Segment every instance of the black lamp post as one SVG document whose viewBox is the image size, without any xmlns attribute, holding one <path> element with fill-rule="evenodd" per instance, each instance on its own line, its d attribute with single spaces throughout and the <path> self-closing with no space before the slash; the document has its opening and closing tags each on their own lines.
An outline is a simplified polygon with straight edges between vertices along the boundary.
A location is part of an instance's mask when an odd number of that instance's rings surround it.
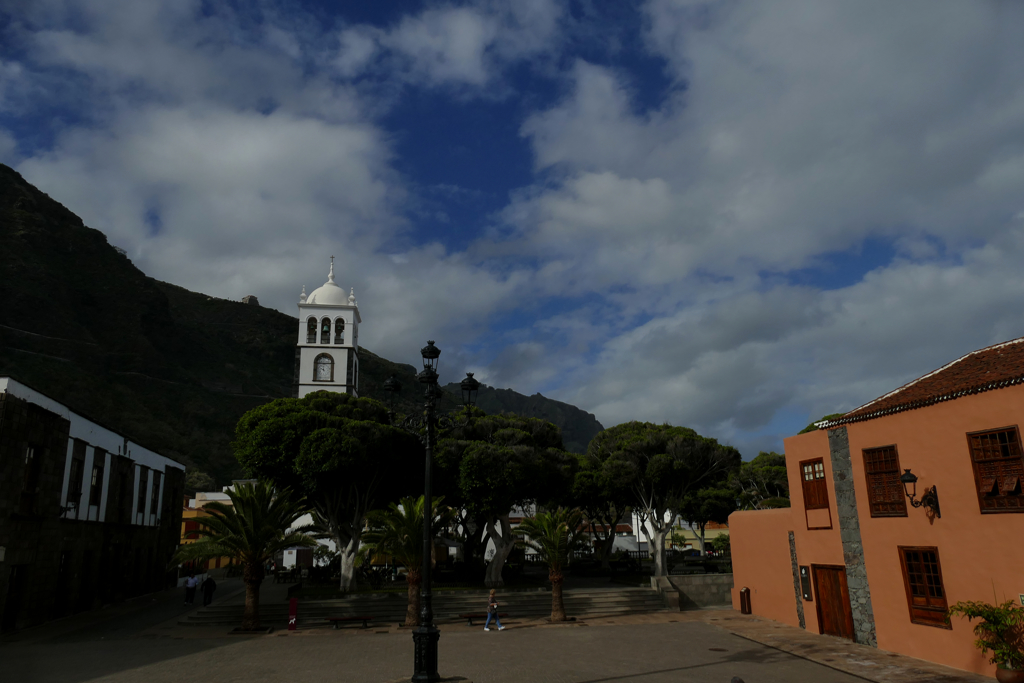
<svg viewBox="0 0 1024 683">
<path fill-rule="evenodd" d="M 420 626 L 413 632 L 414 648 L 414 673 L 412 679 L 413 683 L 434 683 L 440 680 L 438 672 L 438 650 L 439 632 L 433 623 L 431 579 L 431 549 L 433 536 L 431 526 L 433 514 L 432 499 L 432 454 L 437 426 L 449 427 L 455 425 L 448 416 L 436 416 L 436 401 L 442 394 L 438 384 L 437 366 L 440 352 L 431 339 L 421 351 L 423 369 L 416 379 L 426 387 L 423 418 L 411 416 L 400 425 L 403 429 L 420 437 L 425 447 L 424 517 L 423 540 L 423 561 L 421 573 L 421 609 Z M 401 387 L 400 383 L 393 375 L 384 384 L 391 421 L 394 422 L 394 404 Z M 479 384 L 469 372 L 461 384 L 464 405 L 472 406 Z"/>
<path fill-rule="evenodd" d="M 904 487 L 906 495 L 910 500 L 911 505 L 916 508 L 924 506 L 932 510 L 937 518 L 941 518 L 937 491 L 935 486 L 925 489 L 920 500 L 916 500 L 916 484 L 919 478 L 912 473 L 910 469 L 905 469 L 904 474 L 900 476 L 900 480 Z"/>
</svg>

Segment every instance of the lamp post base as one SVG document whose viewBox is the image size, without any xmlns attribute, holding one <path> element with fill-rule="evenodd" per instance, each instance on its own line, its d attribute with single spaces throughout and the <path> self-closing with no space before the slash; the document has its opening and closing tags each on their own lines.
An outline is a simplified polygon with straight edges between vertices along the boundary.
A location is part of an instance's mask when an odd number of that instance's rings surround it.
<svg viewBox="0 0 1024 683">
<path fill-rule="evenodd" d="M 412 679 L 412 683 L 438 683 L 441 679 L 438 673 L 438 643 L 440 634 L 437 628 L 433 626 L 425 627 L 421 626 L 415 629 L 412 635 L 414 642 L 414 673 Z"/>
</svg>

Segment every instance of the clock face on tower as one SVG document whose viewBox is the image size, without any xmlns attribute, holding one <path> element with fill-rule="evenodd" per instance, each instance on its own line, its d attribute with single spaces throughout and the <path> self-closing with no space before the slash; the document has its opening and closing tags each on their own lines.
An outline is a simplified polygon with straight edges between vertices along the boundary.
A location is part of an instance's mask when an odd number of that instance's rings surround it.
<svg viewBox="0 0 1024 683">
<path fill-rule="evenodd" d="M 322 356 L 317 359 L 316 364 L 315 377 L 316 381 L 332 381 L 332 360 L 328 357 Z"/>
</svg>

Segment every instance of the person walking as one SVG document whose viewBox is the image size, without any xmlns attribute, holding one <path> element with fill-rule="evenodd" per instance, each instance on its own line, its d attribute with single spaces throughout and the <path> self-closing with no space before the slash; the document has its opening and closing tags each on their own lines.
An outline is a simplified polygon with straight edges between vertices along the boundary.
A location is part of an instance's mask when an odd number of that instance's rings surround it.
<svg viewBox="0 0 1024 683">
<path fill-rule="evenodd" d="M 493 616 L 493 618 L 499 630 L 504 630 L 505 627 L 501 625 L 500 620 L 498 617 L 498 603 L 496 597 L 496 590 L 492 588 L 489 594 L 487 614 L 484 629 L 484 631 L 490 631 L 489 625 Z"/>
<path fill-rule="evenodd" d="M 205 607 L 210 605 L 212 601 L 214 592 L 216 589 L 216 583 L 212 576 L 208 575 L 201 585 L 201 588 L 203 592 L 203 606 Z"/>
<path fill-rule="evenodd" d="M 196 591 L 199 581 L 195 576 L 194 570 L 185 581 L 185 599 L 184 604 L 189 606 L 193 604 Z"/>
</svg>

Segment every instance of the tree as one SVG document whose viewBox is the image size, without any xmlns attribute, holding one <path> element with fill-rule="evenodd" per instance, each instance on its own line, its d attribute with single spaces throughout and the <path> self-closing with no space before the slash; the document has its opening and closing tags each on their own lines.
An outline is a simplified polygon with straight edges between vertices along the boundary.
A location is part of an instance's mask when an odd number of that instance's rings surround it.
<svg viewBox="0 0 1024 683">
<path fill-rule="evenodd" d="M 730 486 L 735 490 L 742 509 L 763 509 L 775 507 L 788 507 L 789 489 L 785 455 L 772 452 L 762 452 L 750 461 L 742 463 L 739 469 L 730 482 Z"/>
<path fill-rule="evenodd" d="M 299 399 L 279 399 L 249 411 L 241 418 L 236 429 L 235 453 L 240 463 L 249 476 L 269 479 L 279 486 L 289 486 L 303 492 L 311 504 L 314 524 L 308 530 L 334 540 L 341 557 L 341 590 L 354 589 L 355 564 L 366 513 L 381 500 L 394 500 L 422 486 L 423 449 L 417 438 L 389 425 L 388 409 L 378 401 L 335 392 L 318 391 Z"/>
<path fill-rule="evenodd" d="M 531 518 L 524 519 L 514 532 L 520 538 L 520 543 L 534 550 L 549 567 L 549 579 L 552 585 L 552 607 L 550 621 L 566 621 L 563 596 L 564 571 L 569 566 L 572 553 L 586 546 L 586 532 L 582 525 L 583 515 L 580 510 L 559 508 L 552 512 L 541 512 Z"/>
<path fill-rule="evenodd" d="M 726 532 L 715 537 L 711 542 L 712 549 L 717 552 L 727 555 L 731 553 L 731 545 L 730 534 Z"/>
<path fill-rule="evenodd" d="M 422 580 L 424 501 L 422 495 L 415 499 L 405 496 L 399 504 L 391 503 L 387 510 L 373 510 L 367 514 L 368 529 L 363 535 L 364 547 L 359 551 L 362 556 L 375 553 L 384 553 L 394 556 L 396 562 L 405 566 L 407 570 L 408 605 L 405 626 L 411 627 L 420 625 L 420 588 Z M 433 508 L 432 529 L 439 529 L 448 523 L 451 511 L 443 505 L 443 496 L 432 500 Z"/>
<path fill-rule="evenodd" d="M 712 522 L 721 523 L 726 523 L 730 514 L 736 510 L 735 492 L 727 488 L 705 488 L 685 494 L 675 511 L 689 523 L 691 529 L 698 535 L 701 556 L 706 556 L 705 531 L 708 523 Z"/>
<path fill-rule="evenodd" d="M 317 545 L 315 540 L 302 533 L 285 533 L 305 511 L 303 504 L 289 489 L 275 491 L 270 482 L 240 483 L 227 491 L 232 505 L 216 502 L 208 503 L 203 509 L 211 514 L 202 518 L 202 524 L 196 532 L 201 538 L 194 543 L 181 546 L 171 561 L 172 564 L 230 556 L 242 565 L 246 596 L 242 628 L 249 630 L 260 628 L 259 603 L 259 589 L 264 577 L 265 566 L 279 551 L 296 546 L 311 547 Z"/>
<path fill-rule="evenodd" d="M 473 524 L 484 529 L 484 544 L 488 540 L 494 544 L 495 553 L 485 569 L 485 584 L 490 587 L 503 586 L 502 567 L 515 542 L 509 516 L 513 508 L 536 502 L 548 502 L 566 494 L 569 486 L 570 455 L 563 450 L 560 432 L 556 426 L 543 420 L 507 414 L 489 416 L 476 409 L 468 409 L 458 417 L 467 422 L 454 429 L 437 444 L 436 457 L 439 471 L 438 484 L 454 507 L 465 509 Z"/>
<path fill-rule="evenodd" d="M 602 431 L 591 442 L 587 452 L 603 460 L 615 461 L 632 488 L 634 510 L 639 512 L 654 564 L 654 576 L 666 575 L 665 541 L 680 504 L 687 495 L 721 480 L 738 467 L 741 460 L 740 453 L 733 448 L 720 445 L 716 440 L 703 437 L 690 428 L 630 421 Z"/>
<path fill-rule="evenodd" d="M 610 559 L 616 535 L 617 524 L 628 512 L 632 492 L 629 473 L 623 471 L 624 464 L 621 460 L 611 459 L 600 460 L 599 454 L 589 453 L 575 456 L 577 461 L 573 476 L 570 502 L 583 513 L 584 521 L 592 537 L 597 539 L 597 553 L 603 569 L 610 569 Z"/>
<path fill-rule="evenodd" d="M 193 494 L 202 491 L 214 491 L 216 488 L 215 480 L 207 473 L 203 471 L 195 469 L 189 469 L 185 478 L 184 489 L 186 493 Z"/>
</svg>

